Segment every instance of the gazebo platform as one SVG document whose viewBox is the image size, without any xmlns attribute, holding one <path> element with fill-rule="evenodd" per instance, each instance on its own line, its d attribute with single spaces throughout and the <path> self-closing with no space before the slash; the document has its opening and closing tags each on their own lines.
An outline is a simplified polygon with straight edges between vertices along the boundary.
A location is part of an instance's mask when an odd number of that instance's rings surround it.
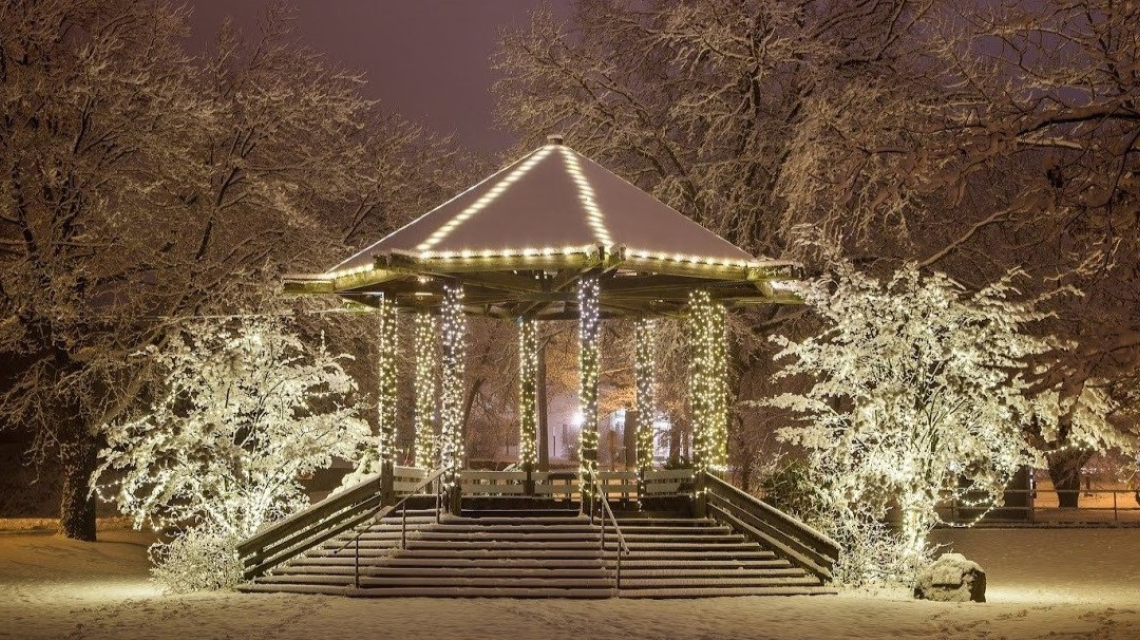
<svg viewBox="0 0 1140 640">
<path fill-rule="evenodd" d="M 442 510 L 440 473 L 428 477 L 423 470 L 398 468 L 395 494 L 384 500 L 379 476 L 334 495 L 260 534 L 241 548 L 251 582 L 243 591 L 327 594 L 366 597 L 654 598 L 832 594 L 835 590 L 827 586 L 837 551 L 833 542 L 784 513 L 712 477 L 699 479 L 689 470 L 657 472 L 638 485 L 635 473 L 599 472 L 603 499 L 581 505 L 572 474 L 530 474 L 519 472 L 464 471 L 462 508 L 457 514 Z M 703 501 L 692 493 L 703 483 Z"/>
</svg>

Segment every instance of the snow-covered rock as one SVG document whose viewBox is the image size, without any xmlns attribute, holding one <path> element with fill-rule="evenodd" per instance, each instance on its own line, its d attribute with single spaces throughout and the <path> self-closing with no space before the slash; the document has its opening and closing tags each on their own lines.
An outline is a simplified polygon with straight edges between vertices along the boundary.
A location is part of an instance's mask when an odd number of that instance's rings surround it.
<svg viewBox="0 0 1140 640">
<path fill-rule="evenodd" d="M 985 602 L 986 574 L 978 564 L 965 558 L 962 554 L 948 553 L 943 555 L 931 565 L 919 572 L 914 590 L 914 598 L 948 602 Z"/>
</svg>

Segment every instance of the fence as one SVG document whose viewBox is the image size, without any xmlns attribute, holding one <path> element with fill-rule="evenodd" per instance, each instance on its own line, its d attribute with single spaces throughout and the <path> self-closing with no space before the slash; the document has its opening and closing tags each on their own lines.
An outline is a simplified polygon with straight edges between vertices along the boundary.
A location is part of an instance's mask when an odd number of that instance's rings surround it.
<svg viewBox="0 0 1140 640">
<path fill-rule="evenodd" d="M 942 506 L 939 511 L 943 519 L 948 523 L 963 524 L 971 523 L 981 518 L 986 522 L 1000 523 L 1083 524 L 1140 523 L 1140 492 L 1132 489 L 1102 489 L 1060 490 L 1039 487 L 1032 489 L 1011 489 L 1006 491 L 1006 504 L 994 508 L 988 512 L 983 508 L 960 504 L 956 501 Z M 1078 507 L 1060 507 L 1060 496 L 1077 495 Z"/>
</svg>

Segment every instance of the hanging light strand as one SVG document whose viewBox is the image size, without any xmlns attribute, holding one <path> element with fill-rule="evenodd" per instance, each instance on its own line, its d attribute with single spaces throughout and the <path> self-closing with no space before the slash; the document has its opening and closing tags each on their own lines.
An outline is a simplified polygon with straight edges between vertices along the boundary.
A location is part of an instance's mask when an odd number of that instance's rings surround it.
<svg viewBox="0 0 1140 640">
<path fill-rule="evenodd" d="M 580 384 L 579 395 L 580 409 L 583 419 L 579 438 L 580 486 L 584 501 L 591 494 L 590 484 L 597 472 L 598 435 L 597 430 L 599 366 L 599 331 L 600 327 L 599 304 L 599 284 L 596 276 L 590 275 L 579 280 L 578 292 L 579 314 L 579 374 Z"/>
<path fill-rule="evenodd" d="M 415 314 L 413 335 L 415 364 L 414 386 L 415 400 L 415 464 L 417 468 L 430 469 L 435 467 L 437 456 L 434 428 L 434 419 L 436 395 L 435 365 L 436 347 L 436 319 L 428 312 L 422 311 Z"/>
<path fill-rule="evenodd" d="M 657 343 L 656 338 L 657 324 L 656 320 L 643 318 L 637 320 L 634 327 L 634 359 L 635 391 L 637 451 L 637 469 L 642 478 L 653 470 L 654 436 L 654 423 L 657 417 L 656 388 L 656 375 Z"/>
<path fill-rule="evenodd" d="M 694 460 L 697 471 L 721 473 L 727 469 L 727 426 L 728 418 L 727 351 L 724 307 L 712 301 L 707 291 L 702 290 L 691 293 L 687 318 L 691 352 L 690 377 L 690 403 L 694 426 Z"/>
<path fill-rule="evenodd" d="M 397 361 L 398 345 L 397 314 L 394 302 L 386 297 L 380 297 L 378 309 L 378 388 L 377 395 L 379 434 L 379 456 L 381 463 L 394 463 L 396 456 L 395 450 L 398 388 L 397 381 Z"/>
<path fill-rule="evenodd" d="M 445 483 L 448 488 L 454 487 L 458 480 L 458 473 L 463 462 L 464 446 L 462 430 L 464 381 L 466 349 L 466 320 L 463 303 L 464 293 L 460 285 L 448 284 L 445 289 L 441 312 L 442 332 L 441 430 L 441 465 L 447 470 Z"/>
<path fill-rule="evenodd" d="M 520 465 L 526 470 L 533 470 L 537 462 L 537 411 L 538 357 L 538 321 L 532 317 L 519 317 L 518 322 L 519 346 L 518 352 L 519 368 L 519 390 L 518 394 L 520 427 L 518 456 Z"/>
</svg>

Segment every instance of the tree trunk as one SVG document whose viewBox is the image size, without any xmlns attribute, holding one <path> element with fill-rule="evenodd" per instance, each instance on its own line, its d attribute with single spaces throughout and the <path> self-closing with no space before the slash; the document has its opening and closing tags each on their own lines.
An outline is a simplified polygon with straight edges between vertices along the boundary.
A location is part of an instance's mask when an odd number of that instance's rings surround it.
<svg viewBox="0 0 1140 640">
<path fill-rule="evenodd" d="M 71 441 L 61 444 L 60 449 L 63 479 L 60 513 L 60 533 L 66 537 L 73 539 L 92 542 L 96 541 L 96 507 L 95 498 L 89 488 L 90 479 L 97 465 L 98 440 L 86 431 L 82 425 L 76 425 Z"/>
<path fill-rule="evenodd" d="M 1081 488 L 1081 470 L 1093 455 L 1091 451 L 1072 448 L 1068 448 L 1051 454 L 1047 456 L 1049 474 L 1057 493 L 1060 508 L 1078 508 Z"/>
</svg>

